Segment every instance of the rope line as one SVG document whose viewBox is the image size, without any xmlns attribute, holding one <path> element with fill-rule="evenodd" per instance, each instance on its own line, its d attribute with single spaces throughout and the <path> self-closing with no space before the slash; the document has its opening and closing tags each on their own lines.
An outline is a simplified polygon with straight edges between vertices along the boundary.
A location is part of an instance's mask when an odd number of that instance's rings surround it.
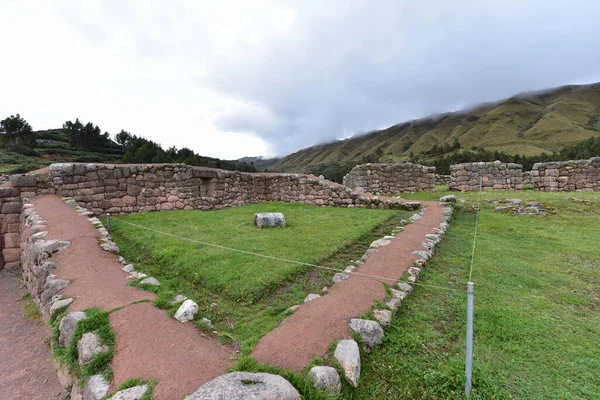
<svg viewBox="0 0 600 400">
<path fill-rule="evenodd" d="M 357 275 L 371 278 L 396 282 L 399 280 L 397 279 L 375 275 L 356 272 L 349 272 L 330 267 L 321 266 L 313 264 L 267 255 L 228 247 L 211 243 L 204 242 L 165 232 L 154 229 L 137 224 L 122 220 L 118 221 L 129 225 L 156 233 L 195 243 L 230 251 L 274 260 L 312 267 L 325 270 L 328 270 L 340 273 Z M 452 288 L 426 284 L 414 283 L 408 283 L 414 285 L 429 287 L 453 291 L 459 291 L 459 290 Z"/>
<path fill-rule="evenodd" d="M 476 221 L 474 235 L 472 250 L 472 254 L 470 267 L 469 278 L 469 282 L 471 282 L 473 270 L 474 261 L 476 244 L 477 235 L 479 218 L 480 214 L 481 204 L 482 180 L 484 178 L 480 177 L 480 181 L 478 197 L 478 204 L 476 217 Z"/>
</svg>

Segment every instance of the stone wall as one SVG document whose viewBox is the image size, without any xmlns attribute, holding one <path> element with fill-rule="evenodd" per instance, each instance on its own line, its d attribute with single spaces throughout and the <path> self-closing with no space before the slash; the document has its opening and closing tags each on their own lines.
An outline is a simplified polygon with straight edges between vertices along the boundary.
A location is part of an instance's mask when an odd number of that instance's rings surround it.
<svg viewBox="0 0 600 400">
<path fill-rule="evenodd" d="M 480 182 L 481 177 L 483 190 L 522 190 L 522 165 L 511 163 L 503 163 L 499 161 L 494 162 L 479 162 L 458 164 L 450 166 L 451 174 L 450 190 L 461 191 L 474 191 L 479 190 Z"/>
<path fill-rule="evenodd" d="M 531 183 L 536 191 L 556 192 L 571 191 L 600 191 L 600 157 L 596 157 L 588 160 L 579 160 L 560 162 L 554 162 L 538 163 L 534 164 L 531 173 Z"/>
<path fill-rule="evenodd" d="M 435 175 L 436 179 L 436 185 L 449 185 L 451 181 L 451 175 L 441 175 L 437 174 Z"/>
<path fill-rule="evenodd" d="M 44 194 L 55 194 L 62 197 L 71 197 L 80 205 L 91 210 L 97 217 L 109 213 L 121 215 L 130 213 L 166 210 L 213 210 L 266 201 L 277 201 L 328 206 L 387 209 L 413 209 L 419 204 L 414 202 L 388 201 L 363 196 L 343 186 L 306 175 L 288 174 L 255 174 L 188 166 L 184 164 L 118 165 L 93 164 L 52 164 L 49 168 L 27 174 L 12 175 L 9 182 L 0 188 L 0 246 L 2 253 L 0 268 L 5 265 L 12 266 L 18 265 L 20 258 L 20 244 L 21 230 L 19 222 L 23 201 Z"/>
<path fill-rule="evenodd" d="M 372 164 L 369 163 L 355 166 L 343 179 L 343 184 L 350 188 L 375 194 L 392 194 L 421 191 L 434 191 L 436 182 L 435 167 L 430 167 L 409 163 L 383 164 Z"/>
</svg>

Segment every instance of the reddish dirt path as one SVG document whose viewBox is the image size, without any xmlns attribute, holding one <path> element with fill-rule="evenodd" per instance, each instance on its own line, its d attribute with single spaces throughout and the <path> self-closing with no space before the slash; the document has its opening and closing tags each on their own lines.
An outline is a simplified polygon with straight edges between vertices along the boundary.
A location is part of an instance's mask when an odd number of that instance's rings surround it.
<svg viewBox="0 0 600 400">
<path fill-rule="evenodd" d="M 327 354 L 329 344 L 334 340 L 351 336 L 348 321 L 369 310 L 376 299 L 385 299 L 386 294 L 383 283 L 376 279 L 352 274 L 350 278 L 332 286 L 326 295 L 301 306 L 296 312 L 287 318 L 275 329 L 263 337 L 251 353 L 258 361 L 296 370 L 301 370 L 315 357 Z M 402 276 L 417 258 L 411 251 L 423 249 L 420 243 L 426 240 L 425 234 L 429 233 L 442 222 L 443 212 L 438 202 L 421 202 L 428 206 L 424 217 L 409 225 L 388 245 L 380 248 L 369 256 L 365 264 L 360 266 L 356 272 L 394 279 L 385 283 L 392 284 Z"/>
<path fill-rule="evenodd" d="M 165 311 L 157 309 L 149 303 L 130 304 L 137 300 L 154 298 L 153 294 L 127 286 L 126 272 L 121 271 L 115 255 L 101 250 L 97 240 L 99 236 L 91 224 L 57 196 L 38 196 L 34 201 L 35 210 L 46 222 L 49 233 L 46 239 L 61 239 L 70 241 L 71 245 L 52 258 L 60 265 L 54 272 L 58 278 L 72 280 L 71 284 L 60 293 L 76 299 L 68 311 L 75 311 L 94 306 L 107 310 L 126 306 L 110 315 L 110 322 L 116 333 L 115 354 L 112 364 L 114 378 L 111 392 L 128 378 L 156 379 L 158 383 L 154 391 L 154 399 L 179 399 L 195 390 L 204 383 L 224 373 L 231 363 L 230 359 L 234 354 L 233 350 L 221 345 L 215 340 L 200 336 L 199 332 L 191 323 L 183 324 L 169 317 Z"/>
<path fill-rule="evenodd" d="M 26 292 L 20 280 L 20 269 L 0 270 L 0 395 L 1 399 L 20 400 L 44 400 L 56 398 L 60 400 L 65 393 L 58 380 L 56 370 L 52 362 L 49 346 L 45 343 L 49 333 L 41 320 L 37 321 L 32 320 L 24 315 L 23 301 L 19 301 Z"/>
</svg>

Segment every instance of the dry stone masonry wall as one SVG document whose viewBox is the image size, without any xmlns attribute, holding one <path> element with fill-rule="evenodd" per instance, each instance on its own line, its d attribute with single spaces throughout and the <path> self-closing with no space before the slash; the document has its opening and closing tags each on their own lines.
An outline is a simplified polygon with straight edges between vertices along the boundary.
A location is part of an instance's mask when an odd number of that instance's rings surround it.
<svg viewBox="0 0 600 400">
<path fill-rule="evenodd" d="M 344 186 L 361 191 L 377 194 L 392 194 L 421 191 L 434 191 L 436 182 L 435 167 L 429 167 L 421 165 L 409 163 L 381 164 L 372 164 L 368 163 L 355 166 L 343 179 Z"/>
<path fill-rule="evenodd" d="M 474 191 L 479 190 L 480 182 L 480 178 L 482 178 L 482 190 L 522 190 L 522 165 L 513 163 L 503 163 L 499 161 L 493 162 L 479 162 L 458 164 L 450 166 L 451 174 L 450 190 L 459 191 Z"/>
<path fill-rule="evenodd" d="M 588 160 L 582 160 L 559 162 L 554 162 L 538 163 L 533 166 L 530 179 L 536 191 L 557 192 L 586 191 L 600 191 L 600 157 L 596 157 Z"/>
</svg>

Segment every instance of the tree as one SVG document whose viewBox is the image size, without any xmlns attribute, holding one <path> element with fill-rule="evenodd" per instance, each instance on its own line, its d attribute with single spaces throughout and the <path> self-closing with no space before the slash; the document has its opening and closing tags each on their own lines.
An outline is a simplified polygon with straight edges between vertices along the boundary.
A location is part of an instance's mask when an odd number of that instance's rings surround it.
<svg viewBox="0 0 600 400">
<path fill-rule="evenodd" d="M 4 120 L 0 121 L 0 134 L 5 135 L 5 141 L 4 145 L 7 150 L 18 152 L 22 154 L 25 150 L 32 149 L 35 145 L 35 137 L 31 125 L 17 113 L 16 117 L 12 115 Z"/>
</svg>

